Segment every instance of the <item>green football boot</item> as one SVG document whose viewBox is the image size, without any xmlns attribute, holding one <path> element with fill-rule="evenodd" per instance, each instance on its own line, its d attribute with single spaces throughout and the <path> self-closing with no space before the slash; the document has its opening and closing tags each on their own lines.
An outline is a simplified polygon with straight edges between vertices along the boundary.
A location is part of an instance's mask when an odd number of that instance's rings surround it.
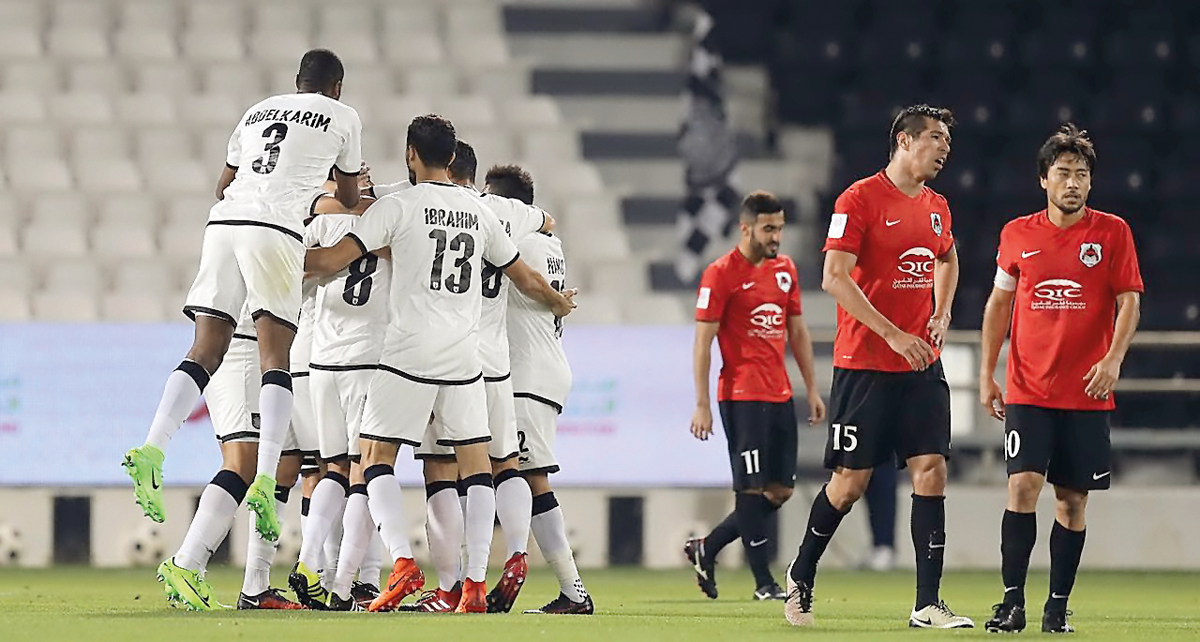
<svg viewBox="0 0 1200 642">
<path fill-rule="evenodd" d="M 162 466 L 164 459 L 163 452 L 155 446 L 147 444 L 130 450 L 126 453 L 122 464 L 134 485 L 136 501 L 142 508 L 146 516 L 159 524 L 165 521 L 165 512 L 162 491 Z"/>
<path fill-rule="evenodd" d="M 224 608 L 212 597 L 212 589 L 200 572 L 187 570 L 175 564 L 171 557 L 161 563 L 157 570 L 157 580 L 164 583 L 166 595 L 169 603 L 173 606 L 185 608 L 194 611 L 209 611 Z"/>
<path fill-rule="evenodd" d="M 258 474 L 249 488 L 245 498 L 246 505 L 255 515 L 255 526 L 258 533 L 267 541 L 274 542 L 279 539 L 281 527 L 275 508 L 275 498 L 276 482 L 274 478 L 265 474 Z"/>
</svg>

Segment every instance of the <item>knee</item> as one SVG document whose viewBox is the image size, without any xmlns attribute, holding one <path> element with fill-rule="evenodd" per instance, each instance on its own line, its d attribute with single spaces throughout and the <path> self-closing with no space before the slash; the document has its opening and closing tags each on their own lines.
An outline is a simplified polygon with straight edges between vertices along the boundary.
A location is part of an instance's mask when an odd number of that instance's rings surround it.
<svg viewBox="0 0 1200 642">
<path fill-rule="evenodd" d="M 217 370 L 223 361 L 224 352 L 213 346 L 195 345 L 186 357 L 201 366 L 210 376 L 216 373 Z"/>
<path fill-rule="evenodd" d="M 934 462 L 923 462 L 917 466 L 910 465 L 914 492 L 919 495 L 930 496 L 944 495 L 947 479 L 947 466 L 944 458 L 938 457 Z"/>
<path fill-rule="evenodd" d="M 835 473 L 826 487 L 825 491 L 830 503 L 837 509 L 844 512 L 864 495 L 869 484 L 871 471 L 867 471 L 853 471 L 845 473 Z"/>
<path fill-rule="evenodd" d="M 1056 512 L 1058 516 L 1064 518 L 1068 525 L 1074 524 L 1082 521 L 1085 513 L 1087 500 L 1087 493 L 1078 491 L 1063 489 L 1056 489 Z"/>
<path fill-rule="evenodd" d="M 779 507 L 788 501 L 793 494 L 793 489 L 785 487 L 768 487 L 763 494 L 774 506 Z"/>
<path fill-rule="evenodd" d="M 1009 479 L 1009 494 L 1012 503 L 1023 512 L 1032 511 L 1035 507 L 1043 484 L 1040 476 L 1029 474 L 1014 474 Z"/>
</svg>

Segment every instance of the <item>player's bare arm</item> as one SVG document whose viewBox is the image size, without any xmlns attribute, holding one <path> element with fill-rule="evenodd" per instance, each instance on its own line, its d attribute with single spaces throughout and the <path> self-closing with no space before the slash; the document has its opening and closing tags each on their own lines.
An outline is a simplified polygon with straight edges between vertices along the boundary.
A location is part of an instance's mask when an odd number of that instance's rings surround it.
<svg viewBox="0 0 1200 642">
<path fill-rule="evenodd" d="M 304 266 L 306 278 L 315 277 L 320 278 L 329 276 L 341 270 L 368 252 L 354 236 L 348 235 L 329 248 L 311 248 L 306 252 Z"/>
<path fill-rule="evenodd" d="M 802 315 L 794 315 L 788 318 L 788 342 L 791 348 L 793 356 L 798 365 L 806 387 L 806 399 L 810 410 L 808 419 L 810 425 L 824 421 L 826 412 L 825 405 L 817 386 L 814 362 L 814 356 L 810 332 Z"/>
<path fill-rule="evenodd" d="M 934 361 L 934 352 L 930 345 L 920 338 L 902 331 L 875 308 L 851 277 L 851 272 L 857 262 L 857 255 L 839 250 L 829 250 L 826 254 L 823 271 L 822 289 L 834 297 L 837 302 L 845 311 L 884 339 L 894 351 L 904 357 L 914 371 L 924 370 Z"/>
<path fill-rule="evenodd" d="M 567 316 L 576 305 L 572 300 L 578 290 L 570 289 L 561 293 L 551 287 L 542 275 L 518 258 L 513 263 L 503 270 L 504 275 L 509 277 L 522 293 L 538 302 L 546 304 L 557 317 L 561 318 Z"/>
<path fill-rule="evenodd" d="M 1003 394 L 994 376 L 1001 348 L 1011 322 L 1015 291 L 995 287 L 986 303 L 981 332 L 981 366 L 979 378 L 979 400 L 992 417 L 999 420 L 1005 420 L 1005 410 Z"/>
<path fill-rule="evenodd" d="M 1133 291 L 1117 294 L 1117 313 L 1112 344 L 1104 357 L 1090 368 L 1084 379 L 1086 383 L 1085 393 L 1097 399 L 1106 399 L 1112 393 L 1120 374 L 1120 369 L 1133 337 L 1140 319 L 1140 293 Z"/>
<path fill-rule="evenodd" d="M 360 198 L 359 173 L 346 174 L 334 165 L 333 171 L 334 179 L 337 184 L 336 198 L 347 208 L 353 208 L 358 205 Z"/>
<path fill-rule="evenodd" d="M 959 263 L 956 248 L 953 244 L 950 249 L 942 256 L 935 259 L 933 274 L 935 310 L 928 324 L 929 340 L 935 350 L 940 350 L 943 346 L 950 322 L 952 305 L 959 278 Z"/>
<path fill-rule="evenodd" d="M 217 183 L 215 193 L 217 200 L 223 200 L 225 191 L 234 180 L 237 172 L 237 168 L 225 165 L 222 170 Z"/>
<path fill-rule="evenodd" d="M 691 423 L 691 433 L 702 442 L 711 436 L 713 422 L 710 393 L 711 345 L 718 332 L 720 326 L 718 322 L 697 321 L 693 355 L 693 368 L 697 402 Z"/>
</svg>

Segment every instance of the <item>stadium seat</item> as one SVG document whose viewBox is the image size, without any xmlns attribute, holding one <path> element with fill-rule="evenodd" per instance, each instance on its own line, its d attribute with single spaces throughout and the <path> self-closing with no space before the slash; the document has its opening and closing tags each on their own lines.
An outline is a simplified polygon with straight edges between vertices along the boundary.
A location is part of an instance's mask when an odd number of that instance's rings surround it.
<svg viewBox="0 0 1200 642">
<path fill-rule="evenodd" d="M 511 64 L 501 67 L 492 67 L 461 70 L 468 93 L 486 95 L 500 99 L 508 97 L 525 97 L 531 93 L 529 65 L 516 61 Z"/>
<path fill-rule="evenodd" d="M 168 163 L 149 161 L 141 163 L 143 175 L 149 192 L 169 197 L 184 194 L 211 194 L 215 186 L 219 167 L 205 165 L 197 160 L 181 158 Z"/>
<path fill-rule="evenodd" d="M 621 297 L 610 293 L 600 292 L 586 292 L 579 295 L 579 307 L 571 313 L 564 322 L 568 329 L 573 326 L 598 325 L 615 325 L 623 322 L 620 303 Z"/>
<path fill-rule="evenodd" d="M 430 66 L 410 66 L 402 72 L 403 86 L 405 93 L 431 97 L 437 97 L 455 95 L 460 93 L 462 88 L 462 82 L 456 70 L 442 65 L 434 65 Z"/>
<path fill-rule="evenodd" d="M 522 151 L 521 157 L 536 165 L 542 165 L 552 163 L 557 159 L 567 161 L 575 160 L 581 158 L 579 134 L 573 129 L 560 127 L 549 127 L 545 128 L 528 128 L 520 134 L 521 147 Z"/>
<path fill-rule="evenodd" d="M 335 52 L 347 67 L 351 67 L 355 65 L 376 65 L 380 56 L 377 42 L 371 30 L 360 27 L 357 31 L 327 30 L 321 31 L 314 39 L 315 46 L 325 48 Z M 336 7 L 342 9 L 344 5 Z"/>
<path fill-rule="evenodd" d="M 177 97 L 176 104 L 181 122 L 194 126 L 222 126 L 227 128 L 226 138 L 250 105 L 243 105 L 234 97 L 225 93 L 206 93 Z"/>
<path fill-rule="evenodd" d="M 563 121 L 562 113 L 554 100 L 545 96 L 528 96 L 526 97 L 515 97 L 503 100 L 497 101 L 497 111 L 502 122 L 514 127 L 535 129 L 560 125 Z"/>
<path fill-rule="evenodd" d="M 451 120 L 456 126 L 460 124 L 466 127 L 482 127 L 493 126 L 496 121 L 495 112 L 490 101 L 485 96 L 443 96 L 434 98 L 436 111 Z"/>
<path fill-rule="evenodd" d="M 76 176 L 79 187 L 89 193 L 97 194 L 134 192 L 142 189 L 143 184 L 141 172 L 133 162 L 127 159 L 110 158 L 108 159 L 84 159 L 76 163 Z"/>
<path fill-rule="evenodd" d="M 383 53 L 386 61 L 399 65 L 431 65 L 441 63 L 445 56 L 441 40 L 436 34 L 427 32 L 409 33 L 402 37 L 385 38 L 382 44 Z"/>
<path fill-rule="evenodd" d="M 112 291 L 117 292 L 136 292 L 154 295 L 159 297 L 176 289 L 177 285 L 172 271 L 160 261 L 145 259 L 127 259 L 116 263 L 112 269 L 113 283 Z"/>
<path fill-rule="evenodd" d="M 0 4 L 0 24 L 10 28 L 34 31 L 39 31 L 45 26 L 46 18 L 43 12 L 44 4 L 36 2 L 5 2 Z"/>
<path fill-rule="evenodd" d="M 391 97 L 376 101 L 370 111 L 374 114 L 374 122 L 376 126 L 394 127 L 398 129 L 407 127 L 413 118 L 419 115 L 430 113 L 432 108 L 428 99 L 423 96 L 406 94 Z"/>
<path fill-rule="evenodd" d="M 645 294 L 641 295 L 624 296 L 621 301 L 622 320 L 626 323 L 641 325 L 677 325 L 684 324 L 689 320 L 680 301 L 674 295 L 658 294 Z"/>
<path fill-rule="evenodd" d="M 167 260 L 177 264 L 182 263 L 194 263 L 199 257 L 203 239 L 204 229 L 205 213 L 201 213 L 199 220 L 194 222 L 170 222 L 161 229 L 159 237 L 159 247 L 162 254 Z"/>
<path fill-rule="evenodd" d="M 171 34 L 179 25 L 178 5 L 174 3 L 168 3 L 157 0 L 122 0 L 119 12 L 119 21 L 123 29 L 135 29 L 149 31 L 160 31 Z"/>
<path fill-rule="evenodd" d="M 92 255 L 103 260 L 134 258 L 147 258 L 155 256 L 157 248 L 153 226 L 132 223 L 106 222 L 93 227 L 91 231 L 91 247 Z"/>
<path fill-rule="evenodd" d="M 22 232 L 22 250 L 25 255 L 36 258 L 51 259 L 81 258 L 88 254 L 88 247 L 85 229 L 82 224 L 50 224 L 34 219 Z"/>
<path fill-rule="evenodd" d="M 153 62 L 145 62 L 134 66 L 131 70 L 133 78 L 133 89 L 142 92 L 161 92 L 170 95 L 181 95 L 194 93 L 197 89 L 196 79 L 190 67 L 171 63 Z"/>
<path fill-rule="evenodd" d="M 18 235 L 16 227 L 16 221 L 11 219 L 7 219 L 0 217 L 0 258 L 8 258 L 14 256 L 19 252 L 18 247 Z"/>
<path fill-rule="evenodd" d="M 8 126 L 19 124 L 41 123 L 46 120 L 47 112 L 45 101 L 37 94 L 27 90 L 0 91 L 0 122 Z"/>
<path fill-rule="evenodd" d="M 202 196 L 194 195 L 169 199 L 165 220 L 166 225 L 189 227 L 203 227 L 207 220 L 210 209 L 215 201 L 215 196 L 211 195 Z"/>
<path fill-rule="evenodd" d="M 106 125 L 112 122 L 114 114 L 112 104 L 108 96 L 97 92 L 72 92 L 52 96 L 49 102 L 50 114 L 58 123 L 66 125 Z"/>
<path fill-rule="evenodd" d="M 409 2 L 407 3 L 390 3 L 383 7 L 382 12 L 383 17 L 382 21 L 383 33 L 392 35 L 398 38 L 402 37 L 406 38 L 413 34 L 426 34 L 437 33 L 439 26 L 434 3 Z"/>
<path fill-rule="evenodd" d="M 164 321 L 165 313 L 161 295 L 133 292 L 109 292 L 100 297 L 100 316 L 104 321 L 113 322 L 136 323 L 156 323 Z"/>
<path fill-rule="evenodd" d="M 111 28 L 113 21 L 113 13 L 107 3 L 97 2 L 86 0 L 59 0 L 54 2 L 50 17 L 50 21 L 54 27 L 87 27 L 105 29 Z"/>
<path fill-rule="evenodd" d="M 195 156 L 195 151 L 192 139 L 188 132 L 177 127 L 157 127 L 136 131 L 135 148 L 135 156 L 144 164 L 150 162 L 168 162 L 178 159 L 189 159 Z"/>
<path fill-rule="evenodd" d="M 240 34 L 245 31 L 246 22 L 248 18 L 246 8 L 249 3 L 237 2 L 194 2 L 185 5 L 185 26 L 188 30 L 205 31 L 223 31 Z"/>
<path fill-rule="evenodd" d="M 448 47 L 451 59 L 459 66 L 464 68 L 487 67 L 503 66 L 509 62 L 509 56 L 507 44 L 502 36 L 485 36 L 458 34 L 451 37 L 448 41 Z"/>
<path fill-rule="evenodd" d="M 312 32 L 313 18 L 312 6 L 307 3 L 290 1 L 274 1 L 272 2 L 256 2 L 251 5 L 251 13 L 252 31 L 259 34 L 263 34 L 274 31 L 285 31 L 307 33 Z"/>
<path fill-rule="evenodd" d="M 30 320 L 32 313 L 28 293 L 12 289 L 4 284 L 0 289 L 0 321 L 7 322 L 24 322 Z"/>
<path fill-rule="evenodd" d="M 261 65 L 290 65 L 294 77 L 301 57 L 312 45 L 312 39 L 307 31 L 273 31 L 255 32 L 249 37 L 250 55 L 255 62 Z"/>
<path fill-rule="evenodd" d="M 383 97 L 393 95 L 396 91 L 396 73 L 394 69 L 384 65 L 370 65 L 372 66 L 356 67 L 349 72 L 343 86 L 343 96 L 342 101 L 357 108 L 363 97 Z"/>
<path fill-rule="evenodd" d="M 225 93 L 235 96 L 241 101 L 248 105 L 264 97 L 264 78 L 260 66 L 232 63 L 215 63 L 201 67 L 199 72 L 201 91 L 208 94 Z"/>
<path fill-rule="evenodd" d="M 359 35 L 361 37 L 374 30 L 379 20 L 375 4 L 361 3 L 355 4 L 342 3 L 338 4 L 321 4 L 316 7 L 319 30 L 329 33 L 339 32 Z"/>
<path fill-rule="evenodd" d="M 1178 57 L 1178 46 L 1171 31 L 1165 30 L 1158 33 L 1114 33 L 1104 40 L 1104 58 L 1108 65 L 1120 69 L 1162 68 L 1174 64 Z"/>
<path fill-rule="evenodd" d="M 42 42 L 37 31 L 16 27 L 0 22 L 0 60 L 35 59 L 43 55 Z"/>
<path fill-rule="evenodd" d="M 491 3 L 476 3 L 457 6 L 453 5 L 447 6 L 445 12 L 447 32 L 451 38 L 461 35 L 466 36 L 495 34 L 500 35 L 504 33 L 504 27 L 500 7 Z"/>
<path fill-rule="evenodd" d="M 4 68 L 3 85 L 4 91 L 28 91 L 41 94 L 53 93 L 61 90 L 63 84 L 60 68 L 54 61 L 43 59 L 36 60 L 21 60 L 9 62 Z"/>
<path fill-rule="evenodd" d="M 474 148 L 479 162 L 478 180 L 480 187 L 488 168 L 492 165 L 511 162 L 515 158 L 513 141 L 509 133 L 501 128 L 491 127 L 474 127 L 464 126 L 460 131 L 456 125 L 458 138 L 467 142 Z"/>
<path fill-rule="evenodd" d="M 98 264 L 89 259 L 77 259 L 73 260 L 53 261 L 46 265 L 42 290 L 55 290 L 65 292 L 98 292 L 104 288 L 104 281 L 102 271 Z"/>
<path fill-rule="evenodd" d="M 79 25 L 75 26 L 56 27 L 50 30 L 47 36 L 48 53 L 56 57 L 75 60 L 81 59 L 94 60 L 106 59 L 111 54 L 111 47 L 108 30 L 101 26 L 95 25 Z"/>
<path fill-rule="evenodd" d="M 223 125 L 210 125 L 199 131 L 197 154 L 196 158 L 205 166 L 217 168 L 225 163 L 226 159 L 229 139 L 236 123 L 236 117 Z"/>
<path fill-rule="evenodd" d="M 125 68 L 119 63 L 107 59 L 74 63 L 67 67 L 67 92 L 80 93 L 95 92 L 107 94 L 123 94 L 128 91 L 131 84 Z"/>
<path fill-rule="evenodd" d="M 35 293 L 32 298 L 32 309 L 34 318 L 40 321 L 89 323 L 96 322 L 99 318 L 96 295 L 92 293 L 84 293 L 73 291 L 60 291 L 48 290 Z"/>
<path fill-rule="evenodd" d="M 138 194 L 126 194 L 110 196 L 102 200 L 99 205 L 97 220 L 99 224 L 114 225 L 136 225 L 152 228 L 156 228 L 158 217 L 158 207 L 153 198 Z"/>
<path fill-rule="evenodd" d="M 181 37 L 182 50 L 189 59 L 195 62 L 237 62 L 243 60 L 245 55 L 245 44 L 240 33 L 228 27 L 224 27 L 216 29 L 185 32 Z M 207 3 L 198 3 L 190 6 L 202 6 Z"/>
<path fill-rule="evenodd" d="M 0 283 L 0 287 L 12 291 L 26 293 L 31 292 L 39 284 L 29 261 L 23 258 L 19 259 L 12 259 L 0 258 L 0 273 L 6 275 Z"/>
<path fill-rule="evenodd" d="M 83 226 L 90 220 L 92 210 L 85 197 L 79 194 L 62 194 L 58 195 L 40 195 L 31 201 L 30 220 L 52 225 L 57 224 Z"/>
<path fill-rule="evenodd" d="M 32 164 L 25 162 L 16 162 L 11 157 L 7 159 L 7 175 L 13 191 L 31 194 L 54 193 L 61 193 L 69 191 L 74 187 L 74 182 L 69 168 L 63 160 L 51 158 L 43 158 Z"/>
<path fill-rule="evenodd" d="M 115 114 L 118 123 L 128 126 L 136 126 L 134 131 L 139 133 L 147 127 L 157 127 L 172 126 L 173 130 L 180 131 L 174 126 L 178 119 L 174 102 L 168 94 L 156 92 L 139 92 L 120 94 L 114 98 Z"/>
<path fill-rule="evenodd" d="M 131 150 L 128 138 L 124 131 L 112 128 L 100 129 L 86 128 L 75 131 L 71 146 L 71 158 L 77 163 L 86 160 L 130 159 L 131 155 Z"/>
<path fill-rule="evenodd" d="M 50 158 L 61 158 L 65 150 L 59 129 L 46 125 L 11 127 L 5 137 L 5 157 L 11 162 L 27 162 L 31 159 Z"/>
<path fill-rule="evenodd" d="M 140 62 L 153 61 L 159 62 L 175 60 L 178 55 L 178 44 L 172 32 L 164 30 L 147 30 L 139 28 L 127 28 L 116 32 L 113 37 L 117 57 L 133 62 Z"/>
</svg>

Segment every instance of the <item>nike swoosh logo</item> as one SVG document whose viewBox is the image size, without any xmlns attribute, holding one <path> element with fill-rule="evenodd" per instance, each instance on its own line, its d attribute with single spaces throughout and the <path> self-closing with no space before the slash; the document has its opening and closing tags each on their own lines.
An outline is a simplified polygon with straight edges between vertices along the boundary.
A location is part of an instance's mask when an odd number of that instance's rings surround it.
<svg viewBox="0 0 1200 642">
<path fill-rule="evenodd" d="M 158 490 L 160 487 L 160 483 L 157 476 L 156 472 L 152 470 L 151 479 L 151 485 L 153 489 Z"/>
<path fill-rule="evenodd" d="M 893 221 L 889 220 L 885 220 L 885 224 L 887 227 L 891 227 L 900 223 L 901 221 L 902 220 L 897 220 Z"/>
<path fill-rule="evenodd" d="M 1111 471 L 1107 471 L 1102 473 L 1097 474 L 1093 474 L 1093 480 L 1098 480 L 1110 475 Z"/>
<path fill-rule="evenodd" d="M 752 282 L 748 282 L 750 283 L 746 283 L 742 284 L 742 289 L 745 290 L 750 288 L 753 287 L 754 283 Z"/>
<path fill-rule="evenodd" d="M 243 602 L 249 605 L 256 607 L 260 606 L 260 603 L 258 599 L 243 598 Z"/>
<path fill-rule="evenodd" d="M 831 537 L 831 534 L 823 534 L 817 531 L 814 526 L 814 528 L 811 528 L 812 535 L 813 534 L 818 537 Z"/>
<path fill-rule="evenodd" d="M 1052 592 L 1051 597 L 1054 599 L 1066 599 L 1070 596 L 1066 595 L 1060 595 Z"/>
<path fill-rule="evenodd" d="M 934 549 L 940 549 L 945 548 L 945 544 L 941 544 L 937 545 L 933 544 L 929 544 L 929 548 Z"/>
<path fill-rule="evenodd" d="M 927 618 L 923 620 L 918 618 L 912 618 L 914 622 L 922 625 L 931 626 L 932 624 L 931 619 Z"/>
<path fill-rule="evenodd" d="M 194 585 L 193 586 L 186 576 L 184 579 L 185 582 L 199 598 L 203 603 L 206 607 L 209 606 L 209 600 L 205 596 L 201 595 Z"/>
<path fill-rule="evenodd" d="M 1024 258 L 1028 258 L 1041 252 L 1041 250 L 1036 250 L 1034 251 L 1028 252 L 1022 251 L 1021 256 L 1024 260 Z"/>
<path fill-rule="evenodd" d="M 751 541 L 749 544 L 750 547 L 758 547 L 767 543 L 769 540 L 764 538 L 764 539 L 757 541 Z"/>
</svg>

